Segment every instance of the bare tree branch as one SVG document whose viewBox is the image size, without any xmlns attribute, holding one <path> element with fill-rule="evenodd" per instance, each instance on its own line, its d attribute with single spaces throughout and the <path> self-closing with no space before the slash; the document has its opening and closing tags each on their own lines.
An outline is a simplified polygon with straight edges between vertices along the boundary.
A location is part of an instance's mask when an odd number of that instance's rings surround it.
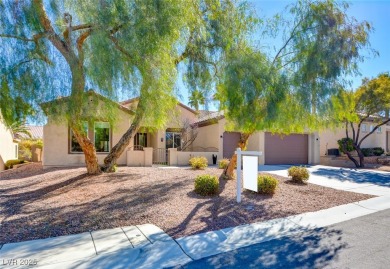
<svg viewBox="0 0 390 269">
<path fill-rule="evenodd" d="M 29 38 L 25 37 L 12 35 L 6 34 L 0 34 L 0 37 L 5 38 L 11 38 L 20 40 L 28 42 L 35 42 L 33 38 Z"/>
</svg>

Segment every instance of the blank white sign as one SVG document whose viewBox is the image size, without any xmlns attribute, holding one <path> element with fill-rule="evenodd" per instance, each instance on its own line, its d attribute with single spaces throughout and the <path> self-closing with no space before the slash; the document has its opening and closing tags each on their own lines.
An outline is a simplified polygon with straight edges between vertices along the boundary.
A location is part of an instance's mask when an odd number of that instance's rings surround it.
<svg viewBox="0 0 390 269">
<path fill-rule="evenodd" d="M 258 168 L 258 157 L 256 156 L 243 156 L 243 187 L 246 189 L 251 190 L 257 192 L 258 190 L 257 186 Z"/>
</svg>

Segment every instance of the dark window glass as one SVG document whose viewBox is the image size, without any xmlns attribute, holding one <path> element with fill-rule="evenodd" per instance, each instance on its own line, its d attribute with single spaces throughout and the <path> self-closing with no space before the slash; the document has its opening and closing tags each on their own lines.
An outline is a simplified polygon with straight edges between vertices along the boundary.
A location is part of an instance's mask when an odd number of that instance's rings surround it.
<svg viewBox="0 0 390 269">
<path fill-rule="evenodd" d="M 141 150 L 145 147 L 147 147 L 147 133 L 137 133 L 134 137 L 134 150 Z"/>
<path fill-rule="evenodd" d="M 179 148 L 181 145 L 181 135 L 180 133 L 166 132 L 166 148 Z"/>
<path fill-rule="evenodd" d="M 109 123 L 105 122 L 96 122 L 94 125 L 95 146 L 97 152 L 109 152 L 110 150 L 110 127 Z"/>
<path fill-rule="evenodd" d="M 70 130 L 70 152 L 79 153 L 77 152 L 82 152 L 82 151 L 81 147 L 77 141 L 77 140 L 73 134 L 72 130 Z M 84 134 L 88 134 L 88 124 L 87 122 L 83 122 L 83 131 L 86 133 Z"/>
</svg>

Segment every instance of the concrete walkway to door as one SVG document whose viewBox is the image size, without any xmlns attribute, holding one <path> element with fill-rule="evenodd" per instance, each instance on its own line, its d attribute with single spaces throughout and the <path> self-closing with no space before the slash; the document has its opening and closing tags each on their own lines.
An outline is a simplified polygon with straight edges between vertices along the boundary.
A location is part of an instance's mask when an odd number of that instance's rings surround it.
<svg viewBox="0 0 390 269">
<path fill-rule="evenodd" d="M 310 172 L 310 176 L 309 183 L 315 184 L 336 189 L 380 196 L 390 196 L 390 172 L 377 171 L 362 169 L 343 168 L 317 165 L 307 167 Z M 259 165 L 259 171 L 287 177 L 287 171 L 290 165 Z"/>
</svg>

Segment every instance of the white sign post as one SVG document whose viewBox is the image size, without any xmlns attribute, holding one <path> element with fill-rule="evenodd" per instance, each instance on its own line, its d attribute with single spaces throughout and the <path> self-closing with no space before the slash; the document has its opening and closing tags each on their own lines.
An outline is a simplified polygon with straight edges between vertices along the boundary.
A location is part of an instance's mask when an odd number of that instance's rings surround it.
<svg viewBox="0 0 390 269">
<path fill-rule="evenodd" d="M 242 156 L 243 158 L 244 165 L 243 174 L 244 188 L 258 192 L 257 187 L 258 163 L 258 156 L 262 156 L 262 152 L 248 151 L 243 151 L 239 148 L 237 148 L 235 153 L 237 154 L 237 202 L 240 203 L 241 199 L 242 185 L 241 178 Z"/>
</svg>

